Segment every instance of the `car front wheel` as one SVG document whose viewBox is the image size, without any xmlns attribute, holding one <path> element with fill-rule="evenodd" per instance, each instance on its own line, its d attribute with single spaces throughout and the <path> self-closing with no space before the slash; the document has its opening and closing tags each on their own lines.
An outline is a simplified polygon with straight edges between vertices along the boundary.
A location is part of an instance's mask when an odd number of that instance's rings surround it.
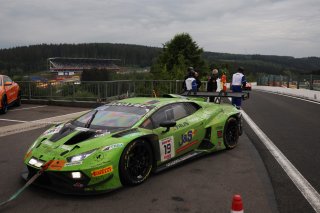
<svg viewBox="0 0 320 213">
<path fill-rule="evenodd" d="M 153 157 L 151 148 L 147 141 L 141 140 L 137 140 L 132 142 L 127 146 L 122 154 L 120 161 L 119 167 L 120 177 L 122 184 L 127 185 L 137 185 L 145 181 L 150 175 L 153 165 Z"/>
</svg>

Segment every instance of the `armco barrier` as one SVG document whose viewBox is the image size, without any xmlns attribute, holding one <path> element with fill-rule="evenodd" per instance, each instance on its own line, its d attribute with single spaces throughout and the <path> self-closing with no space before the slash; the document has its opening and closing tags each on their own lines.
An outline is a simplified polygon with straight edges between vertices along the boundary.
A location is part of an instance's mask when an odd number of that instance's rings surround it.
<svg viewBox="0 0 320 213">
<path fill-rule="evenodd" d="M 260 90 L 272 92 L 282 94 L 288 95 L 301 98 L 310 100 L 320 102 L 320 91 L 311 90 L 303 89 L 296 89 L 280 87 L 262 86 L 253 86 L 253 89 L 256 90 Z"/>
</svg>

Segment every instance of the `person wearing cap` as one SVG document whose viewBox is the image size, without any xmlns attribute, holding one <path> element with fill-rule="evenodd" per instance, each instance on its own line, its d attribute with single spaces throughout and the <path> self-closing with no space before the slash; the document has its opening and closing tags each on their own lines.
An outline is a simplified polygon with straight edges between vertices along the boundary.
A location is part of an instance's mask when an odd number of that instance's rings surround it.
<svg viewBox="0 0 320 213">
<path fill-rule="evenodd" d="M 246 80 L 244 74 L 244 69 L 243 67 L 239 67 L 237 72 L 233 74 L 232 78 L 231 87 L 233 92 L 242 92 L 242 86 L 246 84 Z M 241 106 L 241 98 L 232 98 L 232 105 L 236 106 L 238 110 Z"/>
</svg>

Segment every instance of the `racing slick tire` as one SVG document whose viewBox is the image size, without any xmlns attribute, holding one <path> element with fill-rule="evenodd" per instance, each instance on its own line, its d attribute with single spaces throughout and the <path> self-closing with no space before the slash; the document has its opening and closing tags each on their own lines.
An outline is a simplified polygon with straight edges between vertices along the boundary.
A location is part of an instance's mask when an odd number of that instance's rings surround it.
<svg viewBox="0 0 320 213">
<path fill-rule="evenodd" d="M 2 99 L 2 108 L 0 109 L 0 113 L 3 114 L 5 114 L 8 110 L 8 106 L 6 97 L 5 95 Z"/>
<path fill-rule="evenodd" d="M 232 117 L 229 117 L 225 125 L 224 132 L 224 144 L 227 150 L 228 149 L 232 149 L 237 145 L 239 138 L 239 126 L 238 121 L 236 118 Z"/>
<path fill-rule="evenodd" d="M 153 165 L 153 157 L 152 150 L 150 146 L 147 141 L 141 140 L 135 140 L 128 145 L 124 150 L 121 156 L 119 166 L 120 179 L 123 185 L 136 185 L 140 184 L 146 180 L 150 175 Z"/>
</svg>

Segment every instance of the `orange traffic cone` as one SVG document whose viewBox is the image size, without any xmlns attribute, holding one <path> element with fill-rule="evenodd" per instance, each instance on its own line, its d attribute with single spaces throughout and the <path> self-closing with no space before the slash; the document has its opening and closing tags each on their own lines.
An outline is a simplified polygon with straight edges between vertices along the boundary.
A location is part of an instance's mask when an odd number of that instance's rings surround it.
<svg viewBox="0 0 320 213">
<path fill-rule="evenodd" d="M 242 213 L 244 212 L 243 207 L 242 199 L 240 195 L 234 195 L 233 198 L 231 210 L 231 213 Z"/>
</svg>

